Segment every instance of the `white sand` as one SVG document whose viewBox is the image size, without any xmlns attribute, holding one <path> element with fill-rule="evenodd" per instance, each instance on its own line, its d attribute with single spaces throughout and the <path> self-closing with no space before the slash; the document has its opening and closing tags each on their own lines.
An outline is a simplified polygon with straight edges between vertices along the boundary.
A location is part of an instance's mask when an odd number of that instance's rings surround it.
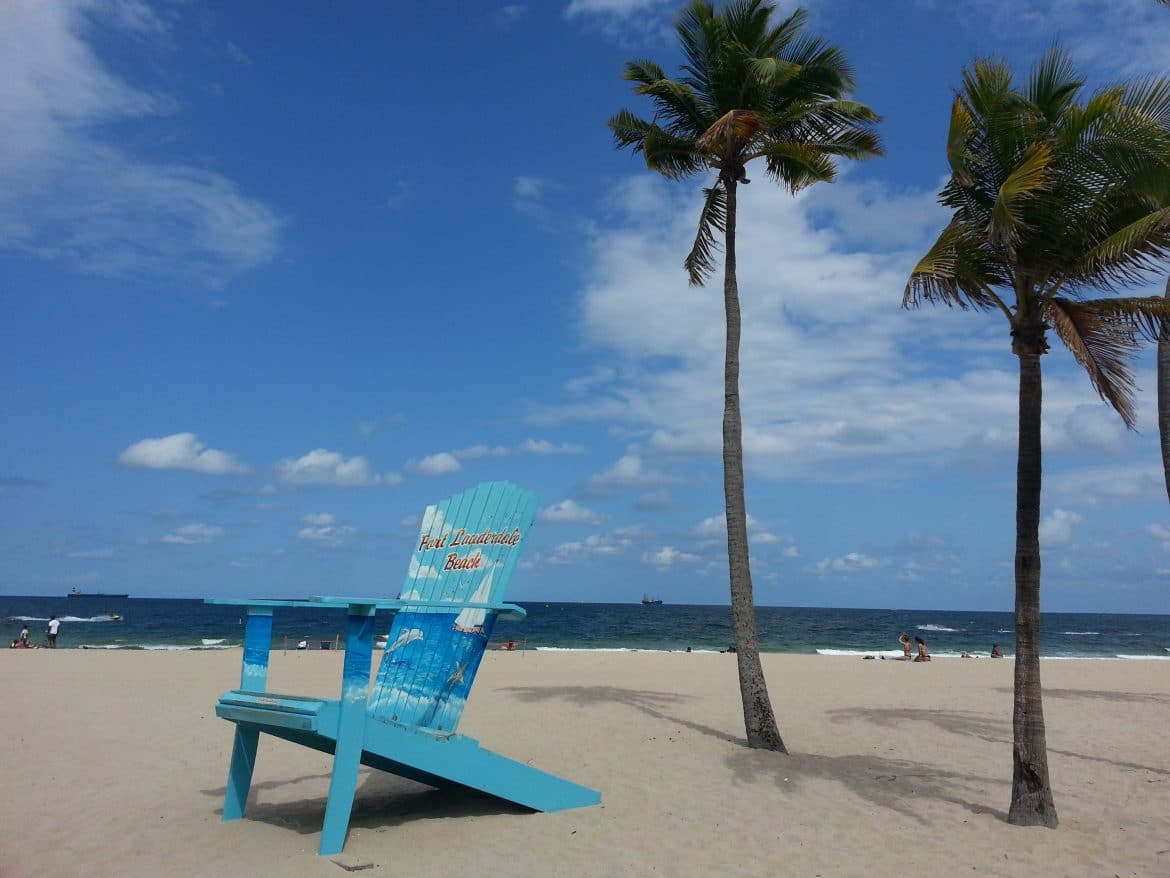
<svg viewBox="0 0 1170 878">
<path fill-rule="evenodd" d="M 1170 663 L 1154 661 L 1051 661 L 1043 664 L 1050 764 L 1061 825 L 1056 831 L 1006 825 L 1011 775 L 1011 661 L 950 659 L 917 665 L 839 657 L 765 655 L 771 694 L 791 757 L 745 748 L 733 655 L 515 652 L 487 655 L 461 727 L 485 746 L 603 791 L 603 806 L 551 814 L 532 814 L 481 796 L 436 791 L 363 768 L 346 850 L 351 863 L 374 864 L 365 874 L 444 876 L 464 871 L 493 876 L 900 876 L 1170 876 Z M 238 681 L 239 652 L 2 651 L 0 658 L 8 736 L 0 763 L 0 877 L 69 876 L 340 876 L 340 866 L 315 854 L 328 784 L 329 757 L 263 737 L 247 820 L 224 824 L 219 818 L 233 727 L 214 716 L 214 700 Z M 341 654 L 276 652 L 270 677 L 271 690 L 333 696 L 339 687 Z"/>
</svg>

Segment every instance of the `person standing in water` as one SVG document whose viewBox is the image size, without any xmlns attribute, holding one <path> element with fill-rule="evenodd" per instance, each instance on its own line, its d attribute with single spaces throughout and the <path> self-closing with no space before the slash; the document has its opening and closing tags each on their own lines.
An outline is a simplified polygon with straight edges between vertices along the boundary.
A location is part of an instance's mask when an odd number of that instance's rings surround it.
<svg viewBox="0 0 1170 878">
<path fill-rule="evenodd" d="M 55 649 L 60 622 L 54 614 L 48 622 L 47 631 L 47 644 L 48 648 Z"/>
</svg>

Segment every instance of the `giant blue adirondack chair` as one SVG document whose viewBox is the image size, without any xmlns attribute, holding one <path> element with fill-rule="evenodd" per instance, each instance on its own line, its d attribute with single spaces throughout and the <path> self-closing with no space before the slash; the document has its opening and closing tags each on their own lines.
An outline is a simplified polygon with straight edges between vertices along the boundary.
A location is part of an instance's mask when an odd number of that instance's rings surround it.
<svg viewBox="0 0 1170 878">
<path fill-rule="evenodd" d="M 210 601 L 248 607 L 240 688 L 222 695 L 215 713 L 236 725 L 222 819 L 234 820 L 244 816 L 261 732 L 334 755 L 319 855 L 338 853 L 344 846 L 360 763 L 437 787 L 468 787 L 541 812 L 598 804 L 600 793 L 481 748 L 476 740 L 455 732 L 496 617 L 523 618 L 524 609 L 501 601 L 536 510 L 536 496 L 504 481 L 481 484 L 426 510 L 406 580 L 397 600 L 325 597 L 302 601 Z M 274 608 L 289 606 L 344 607 L 348 610 L 341 696 L 339 701 L 265 692 Z M 372 688 L 370 678 L 375 610 L 397 611 Z"/>
</svg>

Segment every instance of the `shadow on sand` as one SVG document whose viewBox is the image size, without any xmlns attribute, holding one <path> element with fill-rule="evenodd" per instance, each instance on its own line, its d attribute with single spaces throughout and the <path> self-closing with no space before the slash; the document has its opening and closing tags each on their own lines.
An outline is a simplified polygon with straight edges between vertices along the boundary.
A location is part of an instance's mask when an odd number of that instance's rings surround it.
<svg viewBox="0 0 1170 878">
<path fill-rule="evenodd" d="M 987 806 L 976 800 L 985 796 L 987 785 L 1007 787 L 1005 779 L 962 774 L 924 763 L 865 754 L 833 756 L 803 753 L 787 755 L 747 748 L 745 739 L 679 714 L 694 699 L 674 693 L 628 689 L 612 686 L 576 687 L 514 687 L 503 689 L 524 701 L 535 702 L 561 700 L 587 708 L 600 703 L 625 705 L 655 718 L 671 722 L 726 743 L 737 745 L 724 759 L 736 783 L 758 783 L 761 778 L 768 778 L 787 794 L 808 780 L 827 780 L 839 783 L 861 798 L 875 805 L 895 811 L 924 825 L 931 823 L 923 815 L 923 799 L 953 803 L 975 814 L 988 814 L 1006 821 L 1006 813 Z"/>
<path fill-rule="evenodd" d="M 976 737 L 990 743 L 1012 745 L 1011 721 L 993 719 L 984 714 L 966 711 L 954 711 L 896 708 L 850 708 L 830 711 L 829 716 L 832 722 L 844 722 L 859 719 L 887 728 L 903 728 L 907 722 L 926 722 L 945 732 Z M 1161 775 L 1170 775 L 1170 769 L 1111 759 L 1101 756 L 1093 756 L 1048 746 L 1048 753 L 1110 765 L 1128 770 L 1143 771 Z M 1077 690 L 1053 690 L 1057 692 L 1074 692 Z M 1048 698 L 1049 690 L 1044 690 L 1043 696 Z"/>
<path fill-rule="evenodd" d="M 503 814 L 529 814 L 530 809 L 465 788 L 455 787 L 441 790 L 363 766 L 354 798 L 349 827 L 382 831 L 418 820 L 454 818 Z M 245 818 L 291 829 L 305 836 L 321 832 L 327 798 L 324 793 L 292 801 L 272 802 L 255 802 L 255 792 L 274 790 L 305 781 L 328 781 L 331 775 L 327 772 L 278 780 L 253 782 Z M 221 801 L 227 789 L 222 787 L 200 790 L 203 794 Z M 215 809 L 216 815 L 222 815 L 222 806 Z"/>
</svg>

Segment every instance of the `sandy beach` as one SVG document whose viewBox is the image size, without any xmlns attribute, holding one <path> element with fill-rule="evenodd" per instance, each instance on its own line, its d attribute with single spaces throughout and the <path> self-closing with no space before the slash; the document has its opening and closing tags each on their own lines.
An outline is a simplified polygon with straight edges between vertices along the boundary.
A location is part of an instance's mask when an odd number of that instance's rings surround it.
<svg viewBox="0 0 1170 878">
<path fill-rule="evenodd" d="M 1155 661 L 1047 661 L 1043 665 L 1050 765 L 1061 823 L 1057 830 L 1015 828 L 1004 823 L 1011 782 L 1011 661 L 951 659 L 918 665 L 825 656 L 765 655 L 766 674 L 790 757 L 745 748 L 733 657 L 715 653 L 488 653 L 460 729 L 486 746 L 603 791 L 601 807 L 535 815 L 482 796 L 437 791 L 363 768 L 346 850 L 348 866 L 369 866 L 362 874 L 551 876 L 612 875 L 825 876 L 951 875 L 1170 876 L 1170 663 Z M 238 681 L 240 652 L 5 651 L 0 659 L 9 731 L 2 764 L 5 795 L 0 810 L 0 874 L 5 878 L 64 876 L 320 876 L 345 874 L 339 865 L 315 854 L 328 784 L 329 757 L 263 737 L 246 821 L 220 822 L 232 727 L 214 716 L 214 700 Z M 340 681 L 340 653 L 273 653 L 269 689 L 334 697 Z"/>
</svg>

